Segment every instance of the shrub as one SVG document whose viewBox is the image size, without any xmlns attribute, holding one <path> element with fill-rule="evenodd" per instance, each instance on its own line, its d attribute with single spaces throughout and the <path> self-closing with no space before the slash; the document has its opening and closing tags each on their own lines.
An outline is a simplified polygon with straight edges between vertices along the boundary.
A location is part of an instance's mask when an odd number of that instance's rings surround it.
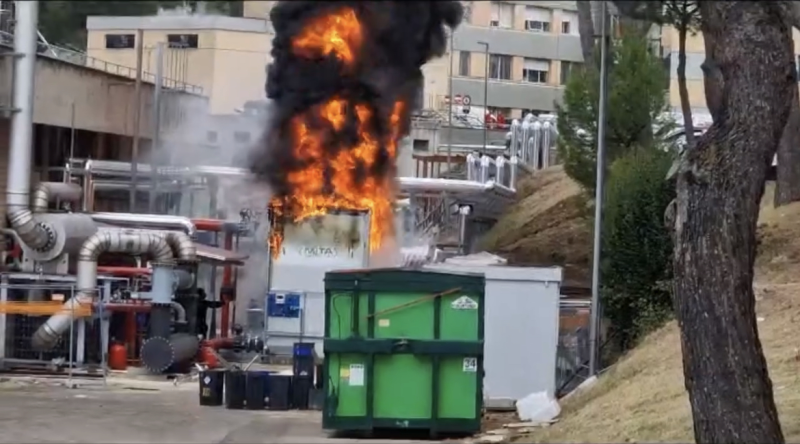
<svg viewBox="0 0 800 444">
<path fill-rule="evenodd" d="M 612 332 L 618 345 L 624 349 L 642 335 L 661 325 L 671 314 L 671 296 L 669 286 L 663 284 L 671 278 L 672 239 L 664 224 L 664 211 L 675 196 L 674 187 L 665 179 L 672 162 L 672 155 L 657 148 L 636 148 L 612 164 L 605 192 L 605 201 L 603 225 L 602 273 L 604 289 L 602 293 L 604 313 L 611 323 Z"/>
</svg>

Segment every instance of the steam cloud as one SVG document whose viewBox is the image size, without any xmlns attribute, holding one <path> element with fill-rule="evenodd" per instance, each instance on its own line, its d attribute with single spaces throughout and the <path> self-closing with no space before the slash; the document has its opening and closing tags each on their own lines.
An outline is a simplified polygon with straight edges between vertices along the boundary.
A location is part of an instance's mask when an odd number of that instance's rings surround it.
<svg viewBox="0 0 800 444">
<path fill-rule="evenodd" d="M 288 173 L 303 170 L 307 165 L 292 151 L 295 142 L 290 122 L 293 117 L 335 97 L 354 103 L 367 104 L 379 118 L 374 118 L 369 132 L 380 142 L 391 138 L 389 119 L 396 101 L 401 100 L 407 105 L 400 122 L 400 136 L 406 135 L 409 127 L 410 114 L 423 80 L 421 66 L 431 59 L 443 55 L 446 49 L 447 34 L 445 27 L 457 28 L 464 13 L 459 1 L 281 1 L 270 13 L 275 32 L 272 48 L 273 61 L 268 70 L 266 92 L 272 103 L 272 111 L 261 146 L 250 159 L 250 169 L 258 179 L 267 183 L 276 197 L 291 196 L 292 190 L 287 180 Z M 297 54 L 292 47 L 292 41 L 312 21 L 347 8 L 353 9 L 361 25 L 362 43 L 356 50 L 355 64 L 347 66 L 334 55 L 315 57 Z M 344 127 L 338 131 L 323 127 L 314 129 L 325 133 L 324 149 L 333 159 L 340 150 L 353 148 L 357 139 L 358 124 L 354 110 L 349 109 Z M 353 174 L 383 178 L 394 173 L 394 163 L 385 144 L 376 162 L 368 169 L 357 166 Z"/>
</svg>

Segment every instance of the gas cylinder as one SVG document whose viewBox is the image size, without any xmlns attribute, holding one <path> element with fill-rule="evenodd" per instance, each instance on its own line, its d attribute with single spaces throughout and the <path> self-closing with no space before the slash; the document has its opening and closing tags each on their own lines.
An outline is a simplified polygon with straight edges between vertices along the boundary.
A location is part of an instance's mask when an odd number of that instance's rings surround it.
<svg viewBox="0 0 800 444">
<path fill-rule="evenodd" d="M 212 348 L 207 346 L 201 347 L 199 359 L 202 362 L 206 364 L 207 368 L 211 369 L 216 368 L 219 366 L 218 360 Z"/>
<path fill-rule="evenodd" d="M 113 370 L 126 370 L 127 366 L 127 347 L 123 344 L 118 342 L 114 342 L 109 349 L 109 353 L 108 357 L 109 367 Z"/>
</svg>

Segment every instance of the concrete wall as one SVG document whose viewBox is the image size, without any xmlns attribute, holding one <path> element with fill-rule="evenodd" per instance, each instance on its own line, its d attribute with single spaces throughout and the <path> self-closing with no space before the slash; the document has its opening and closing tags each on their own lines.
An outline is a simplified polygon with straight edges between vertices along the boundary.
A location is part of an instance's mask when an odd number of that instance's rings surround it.
<svg viewBox="0 0 800 444">
<path fill-rule="evenodd" d="M 167 35 L 179 33 L 198 34 L 198 48 L 174 49 L 165 49 L 164 60 L 164 75 L 166 82 L 185 83 L 202 87 L 203 91 L 210 98 L 210 112 L 216 114 L 227 114 L 242 106 L 246 101 L 262 99 L 265 95 L 266 66 L 269 62 L 272 36 L 266 21 L 259 19 L 207 16 L 158 16 L 154 17 L 88 17 L 87 54 L 93 58 L 127 67 L 123 74 L 131 77 L 135 76 L 136 58 L 136 49 L 105 49 L 105 38 L 107 34 L 136 34 L 136 29 L 142 29 L 144 49 L 143 68 L 146 72 L 145 78 L 152 78 L 157 66 L 157 53 L 155 49 L 158 43 L 167 41 Z"/>
<path fill-rule="evenodd" d="M 34 123 L 70 128 L 74 125 L 75 129 L 129 136 L 134 136 L 133 117 L 135 98 L 133 82 L 127 77 L 115 75 L 40 55 L 37 60 L 35 86 Z M 142 87 L 142 107 L 140 133 L 148 137 L 152 132 L 153 115 L 152 110 L 153 85 L 144 83 Z M 169 106 L 168 101 L 174 108 L 179 103 L 183 106 L 204 111 L 207 101 L 204 97 L 183 93 L 171 93 L 164 96 L 165 106 Z M 12 66 L 8 63 L 0 63 L 0 105 L 10 105 Z M 173 124 L 178 124 L 178 119 L 173 119 Z M 0 49 L 10 51 L 9 47 Z"/>
</svg>

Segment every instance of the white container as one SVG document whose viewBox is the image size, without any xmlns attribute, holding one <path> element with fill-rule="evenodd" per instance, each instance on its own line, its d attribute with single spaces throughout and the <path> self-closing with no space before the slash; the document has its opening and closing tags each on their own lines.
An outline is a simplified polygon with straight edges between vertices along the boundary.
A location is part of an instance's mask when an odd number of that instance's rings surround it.
<svg viewBox="0 0 800 444">
<path fill-rule="evenodd" d="M 282 293 L 301 293 L 299 318 L 286 318 L 267 316 L 267 336 L 266 345 L 275 351 L 290 349 L 294 342 L 314 342 L 317 355 L 322 356 L 322 340 L 324 336 L 324 275 L 330 271 L 344 269 L 357 269 L 367 267 L 369 260 L 369 213 L 352 214 L 330 214 L 305 220 L 296 224 L 284 226 L 284 237 L 279 255 L 269 263 L 269 292 Z"/>
<path fill-rule="evenodd" d="M 484 336 L 484 401 L 487 408 L 514 408 L 516 402 L 533 393 L 544 392 L 553 398 L 556 388 L 556 358 L 559 328 L 559 305 L 562 271 L 561 267 L 543 268 L 511 267 L 500 265 L 482 265 L 473 261 L 460 261 L 466 265 L 450 263 L 432 264 L 425 267 L 431 270 L 482 273 L 486 278 Z"/>
</svg>

